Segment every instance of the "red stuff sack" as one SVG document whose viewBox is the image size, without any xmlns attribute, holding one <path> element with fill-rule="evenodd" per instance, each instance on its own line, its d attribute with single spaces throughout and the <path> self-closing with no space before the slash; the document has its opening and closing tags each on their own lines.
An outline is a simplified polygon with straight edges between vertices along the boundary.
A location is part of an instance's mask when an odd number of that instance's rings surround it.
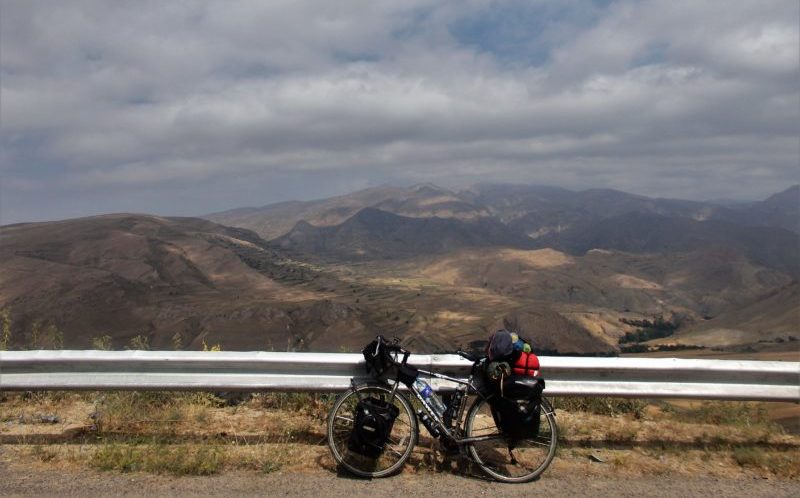
<svg viewBox="0 0 800 498">
<path fill-rule="evenodd" d="M 512 374 L 523 376 L 538 376 L 540 366 L 538 358 L 534 353 L 524 352 L 520 352 L 519 356 L 512 366 Z"/>
</svg>

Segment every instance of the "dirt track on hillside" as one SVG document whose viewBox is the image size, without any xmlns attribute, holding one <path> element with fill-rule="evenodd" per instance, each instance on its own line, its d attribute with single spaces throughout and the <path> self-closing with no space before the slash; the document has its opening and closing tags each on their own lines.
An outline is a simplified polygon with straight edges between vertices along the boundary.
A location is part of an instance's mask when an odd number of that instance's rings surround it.
<svg viewBox="0 0 800 498">
<path fill-rule="evenodd" d="M 437 473 L 420 473 L 370 481 L 355 479 L 326 472 L 278 472 L 266 475 L 251 473 L 228 473 L 207 477 L 177 477 L 143 474 L 129 474 L 55 470 L 9 472 L 7 467 L 0 467 L 0 495 L 5 496 L 301 496 L 347 496 L 351 498 L 382 496 L 444 497 L 449 496 L 571 496 L 657 497 L 724 496 L 771 497 L 800 496 L 800 481 L 756 478 L 722 479 L 707 477 L 668 476 L 624 478 L 601 478 L 579 475 L 568 477 L 544 477 L 539 481 L 522 485 L 505 485 L 476 478 Z"/>
</svg>

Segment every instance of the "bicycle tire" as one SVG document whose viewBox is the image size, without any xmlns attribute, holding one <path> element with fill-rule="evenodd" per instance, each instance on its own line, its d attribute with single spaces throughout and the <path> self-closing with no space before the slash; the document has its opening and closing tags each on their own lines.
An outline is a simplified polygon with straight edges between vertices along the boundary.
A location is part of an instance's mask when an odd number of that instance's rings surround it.
<svg viewBox="0 0 800 498">
<path fill-rule="evenodd" d="M 359 398 L 356 391 L 363 397 L 372 396 L 388 401 L 392 395 L 390 387 L 378 384 L 362 384 L 348 390 L 337 398 L 328 416 L 327 431 L 328 445 L 337 464 L 356 476 L 374 478 L 389 476 L 399 471 L 405 462 L 409 458 L 418 438 L 418 426 L 415 414 L 406 396 L 399 392 L 394 393 L 393 404 L 399 408 L 400 412 L 394 424 L 385 449 L 379 457 L 372 458 L 357 454 L 348 448 L 348 439 L 354 424 L 354 411 Z"/>
<path fill-rule="evenodd" d="M 541 475 L 551 463 L 556 453 L 558 435 L 558 431 L 552 407 L 548 400 L 542 398 L 540 432 L 535 438 L 515 440 L 514 449 L 510 451 L 508 442 L 496 426 L 489 403 L 483 397 L 478 397 L 470 407 L 465 427 L 466 437 L 491 436 L 489 440 L 472 443 L 468 445 L 469 452 L 472 458 L 485 473 L 500 482 L 513 483 L 522 483 L 532 481 Z"/>
</svg>

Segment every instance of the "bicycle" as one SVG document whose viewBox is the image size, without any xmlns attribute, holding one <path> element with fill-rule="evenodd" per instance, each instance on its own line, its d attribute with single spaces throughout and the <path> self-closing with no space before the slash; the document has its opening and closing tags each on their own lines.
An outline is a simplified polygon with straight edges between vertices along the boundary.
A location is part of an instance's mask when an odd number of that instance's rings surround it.
<svg viewBox="0 0 800 498">
<path fill-rule="evenodd" d="M 411 352 L 404 349 L 395 341 L 391 343 L 381 336 L 364 350 L 375 344 L 376 353 L 383 346 L 389 359 L 384 361 L 390 363 L 380 371 L 373 371 L 373 380 L 357 383 L 355 378 L 351 380 L 351 387 L 336 399 L 328 417 L 327 437 L 330 449 L 337 464 L 356 476 L 373 478 L 388 476 L 398 472 L 409 457 L 419 437 L 419 422 L 425 425 L 431 435 L 442 440 L 443 445 L 474 462 L 487 474 L 498 481 L 510 483 L 522 483 L 532 481 L 541 475 L 551 463 L 556 451 L 558 432 L 553 408 L 549 401 L 542 396 L 538 421 L 539 431 L 534 435 L 512 436 L 498 426 L 496 415 L 492 410 L 492 398 L 500 394 L 488 389 L 484 381 L 485 359 L 460 350 L 458 355 L 474 363 L 467 381 L 438 373 L 416 368 L 407 364 Z M 416 380 L 421 375 L 457 383 L 458 387 L 452 395 L 443 414 L 437 412 L 421 390 Z M 385 440 L 378 450 L 367 455 L 352 449 L 353 432 L 359 417 L 363 418 L 358 430 L 368 429 L 370 436 L 382 437 L 381 430 L 386 431 Z M 364 426 L 363 413 L 359 413 L 359 402 L 366 400 L 396 414 L 391 424 L 384 422 Z M 408 390 L 419 403 L 420 408 L 415 412 L 407 395 L 398 388 L 402 385 L 407 386 Z M 476 397 L 467 411 L 466 400 L 471 396 Z"/>
</svg>

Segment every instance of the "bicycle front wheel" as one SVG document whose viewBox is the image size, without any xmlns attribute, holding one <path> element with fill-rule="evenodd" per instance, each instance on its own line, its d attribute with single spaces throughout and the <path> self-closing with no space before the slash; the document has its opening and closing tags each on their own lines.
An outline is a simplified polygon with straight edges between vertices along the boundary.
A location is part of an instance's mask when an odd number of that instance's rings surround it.
<svg viewBox="0 0 800 498">
<path fill-rule="evenodd" d="M 418 437 L 418 427 L 416 417 L 406 396 L 399 392 L 392 393 L 391 387 L 375 384 L 364 384 L 350 389 L 337 398 L 328 418 L 328 444 L 336 462 L 350 472 L 360 477 L 384 477 L 397 472 L 409 457 Z M 400 410 L 383 451 L 376 459 L 362 455 L 349 449 L 348 442 L 355 423 L 356 406 L 360 398 L 373 397 L 393 404 Z"/>
<path fill-rule="evenodd" d="M 511 483 L 522 483 L 534 480 L 548 467 L 555 455 L 557 444 L 558 431 L 552 407 L 546 399 L 542 398 L 540 429 L 537 437 L 525 439 L 515 439 L 512 444 L 501 432 L 495 423 L 489 403 L 479 396 L 475 401 L 469 411 L 465 429 L 467 437 L 480 437 L 484 439 L 469 444 L 469 451 L 474 461 L 489 475 L 499 481 Z"/>
</svg>

